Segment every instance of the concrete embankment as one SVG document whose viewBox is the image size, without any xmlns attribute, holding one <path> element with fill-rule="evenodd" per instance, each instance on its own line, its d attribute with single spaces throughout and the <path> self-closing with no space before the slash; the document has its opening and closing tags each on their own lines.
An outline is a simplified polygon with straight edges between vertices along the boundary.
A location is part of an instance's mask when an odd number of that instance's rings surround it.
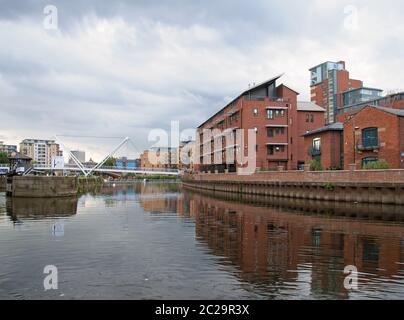
<svg viewBox="0 0 404 320">
<path fill-rule="evenodd" d="M 207 190 L 252 195 L 317 200 L 322 200 L 342 202 L 375 203 L 404 205 L 404 170 L 353 171 L 327 171 L 319 172 L 297 171 L 287 171 L 258 173 L 251 175 L 238 175 L 233 173 L 225 174 L 197 174 L 184 176 L 183 183 L 184 187 L 196 190 Z"/>
<path fill-rule="evenodd" d="M 68 197 L 75 196 L 79 193 L 94 191 L 98 188 L 102 188 L 103 180 L 98 177 L 90 177 L 86 178 L 78 177 L 39 176 L 14 176 L 6 183 L 6 191 L 8 196 L 23 198 L 47 198 Z"/>
<path fill-rule="evenodd" d="M 7 183 L 7 195 L 14 197 L 33 198 L 63 197 L 73 196 L 77 195 L 78 189 L 77 177 L 58 177 L 54 176 L 50 177 L 46 176 L 13 176 Z"/>
</svg>

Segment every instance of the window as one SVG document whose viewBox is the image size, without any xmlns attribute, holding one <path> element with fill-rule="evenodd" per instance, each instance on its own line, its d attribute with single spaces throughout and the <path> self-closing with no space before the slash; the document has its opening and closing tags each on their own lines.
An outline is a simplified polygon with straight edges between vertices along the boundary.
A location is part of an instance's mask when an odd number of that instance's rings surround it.
<svg viewBox="0 0 404 320">
<path fill-rule="evenodd" d="M 269 109 L 267 109 L 267 119 L 274 119 L 274 114 L 273 110 Z"/>
<path fill-rule="evenodd" d="M 365 148 L 368 147 L 374 147 L 378 146 L 378 129 L 376 128 L 366 128 L 362 130 L 362 143 Z"/>
<path fill-rule="evenodd" d="M 267 155 L 273 155 L 274 153 L 274 146 L 269 146 L 268 144 L 267 149 Z"/>
<path fill-rule="evenodd" d="M 256 108 L 254 108 L 253 113 L 254 117 L 257 117 L 258 115 L 258 109 Z"/>
<path fill-rule="evenodd" d="M 314 139 L 313 140 L 313 149 L 316 150 L 320 150 L 321 148 L 321 138 L 316 138 Z"/>
<path fill-rule="evenodd" d="M 282 118 L 283 117 L 285 116 L 285 111 L 283 110 L 282 109 L 280 113 Z"/>
<path fill-rule="evenodd" d="M 314 120 L 314 116 L 312 113 L 310 116 L 310 122 L 312 122 L 313 124 Z"/>
<path fill-rule="evenodd" d="M 309 121 L 309 114 L 306 114 L 306 123 L 310 122 Z"/>
<path fill-rule="evenodd" d="M 238 121 L 239 117 L 239 112 L 234 113 L 232 116 L 231 114 L 229 121 L 230 119 L 230 124 L 233 122 Z"/>
<path fill-rule="evenodd" d="M 373 157 L 369 157 L 367 158 L 363 158 L 362 161 L 362 167 L 363 167 L 369 163 L 378 161 L 378 158 Z"/>
<path fill-rule="evenodd" d="M 279 110 L 276 110 L 275 115 L 277 117 L 279 117 L 280 113 Z"/>
<path fill-rule="evenodd" d="M 267 128 L 267 136 L 269 137 L 273 137 L 274 135 L 274 129 L 272 128 Z"/>
</svg>

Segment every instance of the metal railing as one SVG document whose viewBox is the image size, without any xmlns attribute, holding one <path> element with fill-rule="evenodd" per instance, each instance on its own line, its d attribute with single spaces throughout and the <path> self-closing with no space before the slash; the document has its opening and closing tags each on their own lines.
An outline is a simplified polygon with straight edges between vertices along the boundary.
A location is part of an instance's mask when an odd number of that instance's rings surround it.
<svg viewBox="0 0 404 320">
<path fill-rule="evenodd" d="M 97 171 L 108 170 L 112 171 L 113 170 L 121 171 L 140 172 L 170 172 L 175 173 L 179 171 L 177 169 L 167 168 L 130 168 L 118 166 L 103 166 L 99 168 L 98 167 Z M 40 164 L 36 164 L 32 167 L 37 170 L 39 169 L 48 170 L 55 170 L 49 165 Z M 81 169 L 76 165 L 70 164 L 65 164 L 63 168 L 58 170 L 77 170 Z M 94 168 L 94 166 L 84 166 L 83 168 L 86 170 L 90 170 Z"/>
</svg>

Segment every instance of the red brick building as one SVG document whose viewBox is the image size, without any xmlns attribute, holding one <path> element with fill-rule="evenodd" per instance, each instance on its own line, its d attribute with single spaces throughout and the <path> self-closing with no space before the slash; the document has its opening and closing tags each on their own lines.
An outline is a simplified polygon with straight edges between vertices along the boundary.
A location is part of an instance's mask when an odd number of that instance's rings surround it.
<svg viewBox="0 0 404 320">
<path fill-rule="evenodd" d="M 358 168 L 362 167 L 365 163 L 382 159 L 388 162 L 391 169 L 404 169 L 404 110 L 374 106 L 367 106 L 349 118 L 344 124 L 344 165 L 345 169 L 349 169 L 349 164 L 355 163 Z"/>
<path fill-rule="evenodd" d="M 343 124 L 339 122 L 336 122 L 313 131 L 308 132 L 303 135 L 304 141 L 304 149 L 306 158 L 305 161 L 308 164 L 314 160 L 318 160 L 324 170 L 337 170 L 343 168 Z"/>
<path fill-rule="evenodd" d="M 404 110 L 404 92 L 400 92 L 402 93 L 397 93 L 388 95 L 384 97 L 380 97 L 380 98 L 348 106 L 342 108 L 338 111 L 337 120 L 341 122 L 344 122 L 350 119 L 353 115 L 357 113 L 365 107 L 370 105 L 371 106 L 375 106 L 396 109 L 400 109 Z"/>
<path fill-rule="evenodd" d="M 198 127 L 196 149 L 200 171 L 235 171 L 242 163 L 233 163 L 228 155 L 232 154 L 234 159 L 238 159 L 240 154 L 247 157 L 249 148 L 255 148 L 256 164 L 257 169 L 277 169 L 280 165 L 289 170 L 294 170 L 304 164 L 305 158 L 302 148 L 304 141 L 302 135 L 306 131 L 315 129 L 324 125 L 324 110 L 313 103 L 301 103 L 296 100 L 299 93 L 282 84 L 277 86 L 276 81 L 282 76 L 278 76 L 272 79 L 247 90 L 243 92 L 236 98 Z M 227 134 L 238 131 L 236 129 L 244 129 L 244 145 L 240 145 L 235 138 Z M 256 146 L 248 146 L 248 128 L 256 133 Z"/>
<path fill-rule="evenodd" d="M 311 101 L 322 107 L 326 110 L 325 117 L 326 123 L 332 123 L 336 121 L 336 117 L 338 110 L 342 108 L 343 104 L 342 99 L 342 93 L 354 89 L 363 87 L 363 81 L 351 79 L 349 73 L 345 68 L 345 61 L 340 61 L 338 62 L 326 62 L 310 69 L 311 77 Z"/>
</svg>

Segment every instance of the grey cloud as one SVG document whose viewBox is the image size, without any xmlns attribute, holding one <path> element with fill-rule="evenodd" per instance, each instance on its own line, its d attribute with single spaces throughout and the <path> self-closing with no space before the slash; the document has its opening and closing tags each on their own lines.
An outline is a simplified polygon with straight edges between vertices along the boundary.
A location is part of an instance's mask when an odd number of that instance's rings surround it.
<svg viewBox="0 0 404 320">
<path fill-rule="evenodd" d="M 58 8 L 60 31 L 47 31 L 42 28 L 43 8 L 49 1 L 0 1 L 0 40 L 4 48 L 0 53 L 0 109 L 3 121 L 0 135 L 9 143 L 27 137 L 51 137 L 56 132 L 83 135 L 133 136 L 139 148 L 145 148 L 150 144 L 147 140 L 148 132 L 154 128 L 169 129 L 171 120 L 180 120 L 182 129 L 195 127 L 251 83 L 265 80 L 276 74 L 287 72 L 282 80 L 301 93 L 301 99 L 309 99 L 308 68 L 325 60 L 345 59 L 353 77 L 363 79 L 366 84 L 388 88 L 403 87 L 404 75 L 395 72 L 402 69 L 404 23 L 399 19 L 404 6 L 400 1 L 391 1 L 389 7 L 377 1 L 266 1 L 161 1 L 51 1 Z M 344 29 L 345 5 L 355 5 L 359 13 L 358 31 Z M 107 150 L 111 145 L 106 141 L 100 148 Z"/>
</svg>

